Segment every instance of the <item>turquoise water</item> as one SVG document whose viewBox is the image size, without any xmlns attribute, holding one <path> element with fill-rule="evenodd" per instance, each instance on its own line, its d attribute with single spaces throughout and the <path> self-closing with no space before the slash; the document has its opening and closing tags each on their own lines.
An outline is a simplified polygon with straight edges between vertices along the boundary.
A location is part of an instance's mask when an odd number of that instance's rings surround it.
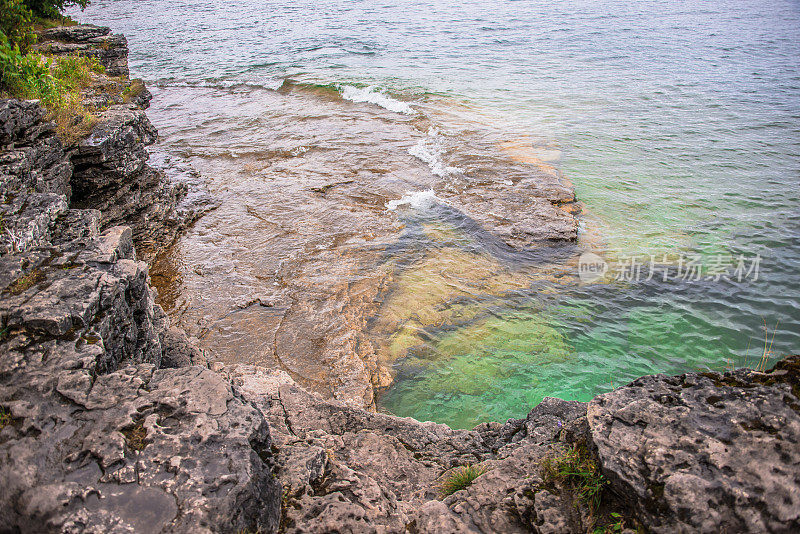
<svg viewBox="0 0 800 534">
<path fill-rule="evenodd" d="M 393 295 L 385 308 L 398 315 L 390 349 L 395 382 L 381 399 L 384 410 L 467 428 L 480 421 L 522 415 L 545 395 L 584 400 L 645 373 L 683 371 L 743 364 L 763 353 L 765 323 L 773 358 L 800 348 L 800 10 L 797 2 L 615 2 L 470 1 L 462 2 L 301 2 L 116 0 L 93 2 L 80 18 L 109 25 L 129 37 L 132 73 L 168 94 L 201 86 L 220 94 L 279 89 L 285 81 L 324 85 L 351 99 L 377 103 L 401 116 L 408 107 L 425 113 L 448 138 L 442 163 L 457 166 L 476 150 L 463 132 L 467 123 L 525 150 L 524 158 L 556 167 L 573 182 L 584 209 L 580 244 L 615 262 L 629 255 L 697 254 L 708 265 L 720 255 L 761 259 L 758 279 L 730 282 L 712 280 L 590 284 L 540 282 L 510 286 L 507 279 L 495 281 L 499 289 L 458 295 L 425 300 L 435 283 L 420 256 L 412 260 Z M 444 250 L 445 262 L 484 261 L 480 238 L 466 233 L 453 243 L 427 238 L 414 242 L 429 252 Z M 436 320 L 409 318 L 398 306 L 429 310 Z M 515 259 L 492 258 L 498 271 L 516 273 Z M 155 121 L 181 121 L 180 116 L 161 111 L 155 102 Z M 242 111 L 237 120 L 243 124 L 262 111 Z"/>
</svg>

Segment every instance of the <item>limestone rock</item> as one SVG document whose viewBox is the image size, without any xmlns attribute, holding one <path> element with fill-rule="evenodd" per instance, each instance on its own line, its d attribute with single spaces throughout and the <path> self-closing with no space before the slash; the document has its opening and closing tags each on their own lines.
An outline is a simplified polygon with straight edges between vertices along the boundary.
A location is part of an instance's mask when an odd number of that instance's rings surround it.
<svg viewBox="0 0 800 534">
<path fill-rule="evenodd" d="M 320 398 L 299 388 L 286 373 L 249 366 L 236 366 L 222 370 L 244 397 L 260 409 L 270 424 L 276 449 L 277 476 L 284 487 L 284 513 L 282 525 L 287 532 L 405 532 L 526 532 L 536 528 L 519 518 L 533 516 L 533 501 L 524 495 L 538 475 L 541 461 L 562 434 L 564 426 L 585 416 L 585 404 L 551 399 L 533 410 L 526 420 L 511 421 L 506 425 L 482 425 L 473 430 L 453 430 L 443 425 L 369 412 Z M 441 501 L 438 488 L 441 477 L 453 467 L 478 463 L 489 470 L 469 487 Z M 544 427 L 539 434 L 524 430 L 524 422 Z"/>
<path fill-rule="evenodd" d="M 585 403 L 546 398 L 522 419 L 482 424 L 469 431 L 368 411 L 340 402 L 326 400 L 300 387 L 287 372 L 242 365 L 230 367 L 212 362 L 179 330 L 171 327 L 150 286 L 146 259 L 212 204 L 202 193 L 197 175 L 164 156 L 154 166 L 145 148 L 157 135 L 137 102 L 120 103 L 105 111 L 93 135 L 66 153 L 36 103 L 0 100 L 0 192 L 4 226 L 18 241 L 0 250 L 0 453 L 0 533 L 9 532 L 353 532 L 480 533 L 503 532 L 569 533 L 601 527 L 564 486 L 543 478 L 542 461 L 579 443 L 592 455 L 610 484 L 604 505 L 623 514 L 626 524 L 654 532 L 794 532 L 800 530 L 800 356 L 786 359 L 766 374 L 750 371 L 646 377 Z M 572 220 L 556 212 L 573 198 L 556 177 L 541 191 L 520 179 L 505 193 L 481 193 L 471 207 L 492 208 L 497 221 L 483 221 L 511 245 L 527 247 L 548 239 L 573 240 Z M 105 28 L 80 26 L 47 30 L 44 44 L 62 52 L 96 53 L 97 47 L 120 51 L 124 42 Z M 440 493 L 441 482 L 456 468 L 470 464 L 486 470 L 470 484 L 446 497 Z M 532 218 L 507 224 L 509 206 L 533 207 Z M 116 69 L 120 55 L 100 58 Z"/>
<path fill-rule="evenodd" d="M 40 124 L 46 112 L 34 101 L 22 101 L 14 99 L 0 99 L 0 145 L 5 147 L 11 143 L 28 144 L 37 139 L 42 131 Z M 49 130 L 54 129 L 50 126 Z"/>
<path fill-rule="evenodd" d="M 779 363 L 775 370 L 766 374 L 745 370 L 723 374 L 689 374 L 676 377 L 656 376 L 643 377 L 624 387 L 598 397 L 589 404 L 588 420 L 592 438 L 604 471 L 619 494 L 629 498 L 643 524 L 652 532 L 794 532 L 800 528 L 800 400 L 796 397 L 800 380 L 800 356 Z"/>
<path fill-rule="evenodd" d="M 127 77 L 129 73 L 127 60 L 128 52 L 127 40 L 124 36 L 112 34 L 110 28 L 84 24 L 52 28 L 39 32 L 36 49 L 51 55 L 62 55 L 75 54 L 83 56 L 96 57 L 106 70 L 108 75 Z"/>
<path fill-rule="evenodd" d="M 219 205 L 209 195 L 199 175 L 189 167 L 160 152 L 154 167 L 148 163 L 150 155 L 146 147 L 156 141 L 157 133 L 142 109 L 132 104 L 113 106 L 99 115 L 100 121 L 89 137 L 79 142 L 70 155 L 75 169 L 72 179 L 73 203 L 74 207 L 98 209 L 102 214 L 101 224 L 103 228 L 123 224 L 131 226 L 134 240 L 141 258 L 151 262 L 160 250 L 170 245 L 178 234 L 203 214 Z"/>
<path fill-rule="evenodd" d="M 272 476 L 273 462 L 268 424 L 260 410 L 244 400 L 223 377 L 201 366 L 158 370 L 164 356 L 176 360 L 176 354 L 188 355 L 187 365 L 202 357 L 180 331 L 170 329 L 164 313 L 155 305 L 145 263 L 136 261 L 130 227 L 114 227 L 97 234 L 97 212 L 70 210 L 58 222 L 51 244 L 0 258 L 0 316 L 4 331 L 0 344 L 0 405 L 11 420 L 0 429 L 0 532 L 223 532 L 247 529 L 274 532 L 280 512 L 280 489 Z"/>
</svg>

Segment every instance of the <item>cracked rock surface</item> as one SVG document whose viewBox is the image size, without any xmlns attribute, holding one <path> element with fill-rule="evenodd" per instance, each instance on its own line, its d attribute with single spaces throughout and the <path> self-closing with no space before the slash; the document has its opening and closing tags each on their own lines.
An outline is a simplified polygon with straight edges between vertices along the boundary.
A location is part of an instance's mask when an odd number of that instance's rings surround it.
<svg viewBox="0 0 800 534">
<path fill-rule="evenodd" d="M 724 374 L 692 374 L 670 377 L 659 375 L 640 378 L 628 386 L 598 397 L 589 404 L 588 419 L 592 440 L 604 469 L 616 490 L 629 499 L 651 532 L 710 532 L 722 529 L 731 532 L 791 532 L 800 528 L 800 398 L 800 356 L 778 362 L 777 368 L 768 374 L 745 370 Z"/>
<path fill-rule="evenodd" d="M 0 532 L 225 532 L 241 528 L 274 529 L 278 520 L 280 489 L 272 477 L 269 427 L 259 411 L 247 402 L 218 374 L 201 365 L 162 370 L 164 357 L 190 365 L 200 354 L 180 332 L 169 328 L 167 318 L 153 300 L 146 263 L 136 260 L 129 227 L 115 227 L 96 235 L 96 211 L 82 238 L 0 258 L 5 276 L 0 311 L 5 330 L 0 363 L 0 404 L 9 418 L 0 433 Z M 38 273 L 29 288 L 9 280 L 23 278 Z M 75 235 L 74 225 L 66 235 Z"/>
<path fill-rule="evenodd" d="M 612 512 L 624 520 L 624 532 L 798 532 L 800 527 L 800 355 L 782 360 L 773 370 L 644 377 L 586 403 L 547 398 L 522 419 L 482 424 L 469 431 L 380 413 L 325 399 L 302 388 L 284 371 L 215 362 L 170 322 L 155 301 L 147 263 L 140 260 L 149 240 L 172 239 L 186 219 L 178 213 L 198 213 L 164 189 L 144 147 L 156 135 L 139 106 L 127 104 L 108 110 L 92 137 L 65 151 L 37 103 L 0 99 L 0 207 L 6 236 L 0 257 L 0 533 L 230 533 L 234 532 L 459 533 L 527 532 L 568 534 L 607 527 Z M 576 496 L 576 487 L 546 475 L 545 463 L 580 447 L 607 481 L 595 509 Z M 440 485 L 455 469 L 478 465 L 484 472 L 464 488 L 444 496 Z M 105 30 L 78 28 L 59 34 L 65 46 L 109 36 Z M 197 185 L 198 177 L 163 156 L 161 166 Z M 527 240 L 536 230 L 509 233 Z M 141 191 L 125 189 L 135 182 Z"/>
<path fill-rule="evenodd" d="M 770 374 L 750 371 L 646 377 L 586 403 L 547 398 L 524 419 L 482 424 L 472 430 L 454 430 L 445 426 L 366 411 L 322 399 L 299 388 L 286 373 L 250 366 L 225 367 L 222 372 L 264 415 L 270 425 L 276 450 L 276 474 L 284 489 L 281 528 L 287 532 L 584 532 L 598 526 L 590 510 L 562 485 L 544 480 L 541 463 L 577 445 L 587 447 L 608 482 L 604 507 L 626 517 L 626 524 L 655 532 L 714 532 L 727 531 L 794 532 L 800 525 L 798 490 L 800 486 L 799 410 L 800 356 L 784 360 Z M 479 463 L 487 471 L 465 489 L 443 498 L 437 488 L 453 467 Z"/>
</svg>

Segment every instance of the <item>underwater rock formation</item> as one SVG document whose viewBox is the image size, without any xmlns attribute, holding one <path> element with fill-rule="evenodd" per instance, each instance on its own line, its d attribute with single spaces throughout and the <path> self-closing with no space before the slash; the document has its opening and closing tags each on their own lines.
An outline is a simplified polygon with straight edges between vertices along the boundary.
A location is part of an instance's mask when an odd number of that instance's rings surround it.
<svg viewBox="0 0 800 534">
<path fill-rule="evenodd" d="M 286 372 L 245 365 L 226 366 L 213 361 L 170 322 L 158 305 L 140 249 L 170 240 L 199 212 L 180 205 L 191 194 L 149 166 L 146 145 L 157 136 L 138 103 L 117 103 L 104 112 L 91 136 L 65 149 L 37 103 L 3 99 L 0 103 L 0 183 L 4 238 L 0 263 L 0 532 L 253 532 L 582 532 L 599 527 L 642 528 L 650 532 L 793 531 L 800 529 L 800 357 L 787 358 L 766 374 L 750 370 L 645 377 L 584 403 L 547 398 L 525 417 L 463 430 L 370 411 L 327 399 L 301 388 Z M 446 496 L 441 483 L 466 465 L 479 466 L 478 477 Z M 560 474 L 553 464 L 580 460 L 588 480 Z M 106 30 L 71 31 L 70 44 L 109 35 Z M 173 174 L 192 177 L 179 168 Z"/>
</svg>

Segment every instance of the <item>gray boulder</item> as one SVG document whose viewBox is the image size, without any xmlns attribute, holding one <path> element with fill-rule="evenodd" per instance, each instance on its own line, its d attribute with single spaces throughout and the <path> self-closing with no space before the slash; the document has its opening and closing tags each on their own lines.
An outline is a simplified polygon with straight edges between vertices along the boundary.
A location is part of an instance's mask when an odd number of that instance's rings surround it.
<svg viewBox="0 0 800 534">
<path fill-rule="evenodd" d="M 112 34 L 110 28 L 84 24 L 57 27 L 44 30 L 38 33 L 38 41 L 34 48 L 50 55 L 77 55 L 95 57 L 105 68 L 108 75 L 115 76 L 128 77 L 129 73 L 127 60 L 128 56 L 127 39 L 122 35 Z"/>
<path fill-rule="evenodd" d="M 689 374 L 673 377 L 660 375 L 643 377 L 624 387 L 598 397 L 588 405 L 588 423 L 601 465 L 615 492 L 627 499 L 641 522 L 650 532 L 800 532 L 800 398 L 800 356 L 781 361 L 769 374 L 744 369 L 728 373 Z"/>
</svg>

